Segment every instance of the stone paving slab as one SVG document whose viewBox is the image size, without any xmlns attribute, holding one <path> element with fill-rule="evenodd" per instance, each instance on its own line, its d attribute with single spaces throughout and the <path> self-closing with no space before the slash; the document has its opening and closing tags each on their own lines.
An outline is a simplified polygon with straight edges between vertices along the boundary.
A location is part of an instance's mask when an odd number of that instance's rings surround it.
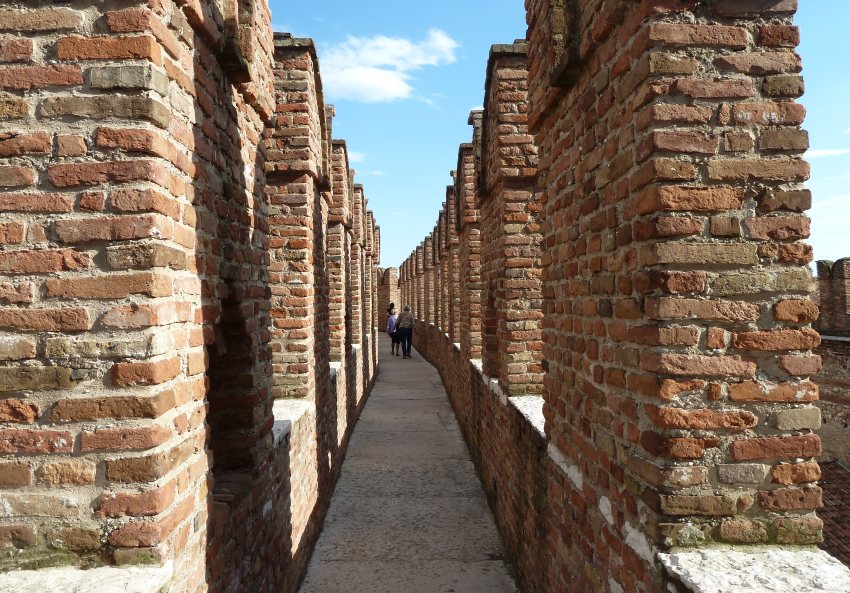
<svg viewBox="0 0 850 593">
<path fill-rule="evenodd" d="M 472 562 L 430 561 L 400 565 L 396 562 L 318 562 L 310 566 L 314 573 L 321 572 L 321 580 L 307 580 L 302 587 L 300 593 L 515 593 L 515 589 L 503 563 L 498 561 Z"/>
<path fill-rule="evenodd" d="M 352 436 L 346 458 L 319 541 L 316 546 L 300 593 L 516 593 L 517 589 L 508 572 L 494 522 L 437 371 L 415 353 L 411 360 L 388 356 L 389 343 L 382 341 L 379 378 Z"/>
<path fill-rule="evenodd" d="M 346 459 L 344 470 L 346 474 L 345 493 L 354 496 L 381 496 L 429 497 L 441 495 L 452 497 L 482 497 L 483 493 L 471 461 L 464 459 L 423 459 L 414 465 L 403 459 L 399 460 L 362 458 L 360 459 Z"/>
</svg>

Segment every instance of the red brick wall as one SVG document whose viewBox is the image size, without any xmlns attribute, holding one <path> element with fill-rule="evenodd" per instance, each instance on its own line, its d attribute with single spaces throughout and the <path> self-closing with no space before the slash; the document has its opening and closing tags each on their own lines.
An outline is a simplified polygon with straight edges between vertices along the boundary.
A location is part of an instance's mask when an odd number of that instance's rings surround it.
<svg viewBox="0 0 850 593">
<path fill-rule="evenodd" d="M 0 507 L 0 545 L 15 552 L 1 555 L 0 568 L 72 564 L 126 564 L 175 562 L 171 591 L 292 591 L 297 586 L 336 478 L 349 433 L 375 375 L 374 270 L 379 254 L 374 219 L 361 201 L 361 232 L 356 237 L 349 218 L 351 177 L 343 148 L 331 155 L 330 115 L 325 107 L 312 44 L 284 36 L 273 40 L 266 2 L 206 3 L 160 0 L 156 2 L 90 3 L 32 7 L 30 2 L 6 2 L 0 14 L 1 42 L 17 49 L 0 60 L 0 162 L 2 225 L 0 296 L 0 385 Z M 351 277 L 365 290 L 359 327 L 334 326 L 333 298 L 341 298 L 344 321 L 353 317 L 344 284 Z M 347 256 L 353 243 L 365 256 L 352 272 Z"/>
<path fill-rule="evenodd" d="M 822 359 L 822 367 L 815 378 L 820 388 L 821 400 L 818 405 L 822 413 L 823 425 L 819 432 L 823 442 L 823 455 L 825 459 L 835 459 L 850 464 L 850 441 L 847 428 L 850 423 L 850 299 L 850 260 L 842 259 L 835 262 L 817 261 L 820 313 L 816 326 L 824 339 L 815 351 Z"/>
<path fill-rule="evenodd" d="M 809 261 L 806 177 L 804 111 L 795 99 L 802 93 L 793 1 L 637 2 L 528 0 L 528 62 L 520 60 L 522 44 L 494 49 L 484 101 L 488 108 L 466 154 L 480 180 L 476 196 L 457 191 L 465 210 L 458 227 L 462 270 L 475 271 L 473 221 L 480 221 L 483 376 L 474 364 L 474 329 L 461 321 L 461 355 L 421 311 L 416 345 L 441 369 L 525 590 L 663 591 L 665 584 L 655 565 L 655 552 L 673 546 L 764 543 L 809 544 L 820 541 L 818 470 L 818 388 L 809 379 L 819 366 L 812 351 L 821 341 L 810 325 L 817 316 Z M 541 373 L 546 454 L 523 432 L 521 418 L 504 412 L 524 390 L 511 391 L 519 380 Z M 461 319 L 472 318 L 473 272 L 461 289 Z M 540 369 L 511 367 L 516 348 L 529 348 Z M 431 284 L 420 263 L 403 276 L 403 284 Z M 534 354 L 534 321 L 543 319 L 541 357 Z M 539 149 L 539 171 L 527 171 L 536 184 L 521 186 L 523 166 L 532 169 Z M 519 70 L 527 70 L 527 86 L 509 87 Z M 466 161 L 460 158 L 456 184 L 466 177 Z M 517 130 L 498 116 L 517 113 Z M 544 553 L 531 558 L 519 543 Z M 515 450 L 526 466 L 508 460 Z"/>
<path fill-rule="evenodd" d="M 823 334 L 842 336 L 850 336 L 850 259 L 841 259 L 836 262 L 824 261 L 817 261 L 820 314 L 817 324 L 818 331 Z"/>
<path fill-rule="evenodd" d="M 378 301 L 377 305 L 378 317 L 378 332 L 386 332 L 389 304 L 393 302 L 397 313 L 402 311 L 404 297 L 402 297 L 399 288 L 399 270 L 395 268 L 377 268 L 378 275 L 377 279 L 378 285 Z"/>
</svg>

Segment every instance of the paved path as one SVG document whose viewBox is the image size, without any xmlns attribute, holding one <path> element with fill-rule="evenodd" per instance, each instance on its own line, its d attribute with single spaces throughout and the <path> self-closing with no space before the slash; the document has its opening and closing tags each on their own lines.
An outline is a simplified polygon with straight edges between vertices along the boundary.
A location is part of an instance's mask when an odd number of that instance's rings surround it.
<svg viewBox="0 0 850 593">
<path fill-rule="evenodd" d="M 507 570 L 494 522 L 437 371 L 414 351 L 412 360 L 389 356 L 389 343 L 382 339 L 378 380 L 352 436 L 349 448 L 325 523 L 300 593 L 516 593 L 516 588 Z"/>
</svg>

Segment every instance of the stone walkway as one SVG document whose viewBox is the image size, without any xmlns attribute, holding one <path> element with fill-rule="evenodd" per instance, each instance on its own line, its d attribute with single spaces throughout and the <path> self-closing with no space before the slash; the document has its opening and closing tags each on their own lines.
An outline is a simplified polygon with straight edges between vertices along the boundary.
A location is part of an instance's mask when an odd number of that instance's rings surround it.
<svg viewBox="0 0 850 593">
<path fill-rule="evenodd" d="M 389 344 L 382 335 L 378 380 L 353 434 L 322 533 L 316 547 L 300 593 L 516 593 L 516 588 L 508 573 L 496 527 L 437 371 L 414 351 L 412 360 L 389 356 Z"/>
</svg>

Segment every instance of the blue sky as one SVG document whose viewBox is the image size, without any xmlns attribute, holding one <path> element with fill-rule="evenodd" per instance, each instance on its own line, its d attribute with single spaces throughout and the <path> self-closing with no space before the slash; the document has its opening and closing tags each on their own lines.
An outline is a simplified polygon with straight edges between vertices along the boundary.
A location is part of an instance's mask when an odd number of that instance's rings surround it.
<svg viewBox="0 0 850 593">
<path fill-rule="evenodd" d="M 270 0 L 276 30 L 315 39 L 319 53 L 327 100 L 335 105 L 334 137 L 347 140 L 354 166 L 382 232 L 382 266 L 398 266 L 433 228 L 456 162 L 458 144 L 469 141 L 472 134 L 466 120 L 471 109 L 481 106 L 487 56 L 492 43 L 507 43 L 525 36 L 525 16 L 523 0 L 431 0 L 415 2 L 319 0 L 304 2 Z M 850 113 L 845 106 L 850 95 L 850 62 L 846 49 L 846 23 L 850 21 L 850 2 L 828 2 L 824 0 L 801 0 L 797 20 L 803 39 L 799 51 L 803 58 L 806 94 L 803 100 L 809 113 L 804 127 L 810 132 L 812 176 L 809 186 L 814 193 L 812 242 L 817 260 L 850 256 L 850 244 L 838 236 L 850 232 Z"/>
</svg>

